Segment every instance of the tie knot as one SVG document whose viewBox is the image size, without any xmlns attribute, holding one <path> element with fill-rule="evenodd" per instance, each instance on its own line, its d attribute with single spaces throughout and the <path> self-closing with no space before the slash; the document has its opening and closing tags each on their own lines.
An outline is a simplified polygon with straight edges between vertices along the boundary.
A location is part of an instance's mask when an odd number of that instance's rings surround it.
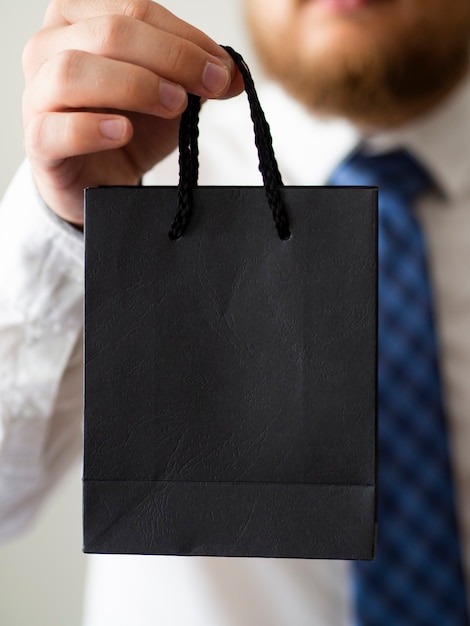
<svg viewBox="0 0 470 626">
<path fill-rule="evenodd" d="M 333 185 L 343 185 L 348 186 L 353 185 L 378 186 L 382 192 L 391 193 L 401 196 L 410 201 L 431 185 L 431 178 L 424 168 L 410 153 L 402 149 L 398 149 L 391 152 L 380 154 L 368 154 L 359 150 L 353 154 L 339 165 L 330 177 L 329 182 Z"/>
</svg>

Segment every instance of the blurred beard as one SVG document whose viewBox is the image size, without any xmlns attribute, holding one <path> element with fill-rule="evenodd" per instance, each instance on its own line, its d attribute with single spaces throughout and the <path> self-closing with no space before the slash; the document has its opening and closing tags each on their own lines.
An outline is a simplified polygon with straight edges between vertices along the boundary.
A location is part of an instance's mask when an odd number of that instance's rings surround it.
<svg viewBox="0 0 470 626">
<path fill-rule="evenodd" d="M 359 125 L 372 128 L 396 125 L 427 109 L 448 93 L 466 71 L 469 57 L 470 5 L 468 15 L 446 28 L 423 18 L 421 23 L 403 33 L 393 44 L 366 36 L 353 51 L 343 42 L 324 50 L 303 51 L 297 35 L 285 26 L 285 32 L 269 33 L 248 13 L 247 20 L 255 49 L 267 75 L 281 83 L 285 90 L 316 114 L 325 117 L 344 117 Z"/>
</svg>

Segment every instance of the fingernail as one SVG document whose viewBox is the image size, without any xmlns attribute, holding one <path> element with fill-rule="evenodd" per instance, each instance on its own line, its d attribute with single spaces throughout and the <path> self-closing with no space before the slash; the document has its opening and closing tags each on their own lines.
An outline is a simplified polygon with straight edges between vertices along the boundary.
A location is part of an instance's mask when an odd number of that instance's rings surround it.
<svg viewBox="0 0 470 626">
<path fill-rule="evenodd" d="M 122 140 L 126 132 L 126 121 L 119 119 L 109 119 L 100 121 L 100 131 L 104 138 L 115 141 L 119 141 Z"/>
<path fill-rule="evenodd" d="M 169 111 L 175 111 L 180 109 L 186 101 L 186 91 L 179 85 L 162 80 L 160 82 L 160 104 Z"/>
<path fill-rule="evenodd" d="M 209 61 L 204 68 L 203 77 L 203 85 L 207 90 L 215 95 L 223 92 L 228 85 L 231 77 L 228 68 L 219 65 Z"/>
</svg>

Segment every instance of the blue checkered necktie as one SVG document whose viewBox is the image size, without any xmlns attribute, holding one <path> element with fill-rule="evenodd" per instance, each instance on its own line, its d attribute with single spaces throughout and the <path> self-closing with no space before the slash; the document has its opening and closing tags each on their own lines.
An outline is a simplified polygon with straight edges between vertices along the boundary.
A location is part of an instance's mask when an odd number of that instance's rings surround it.
<svg viewBox="0 0 470 626">
<path fill-rule="evenodd" d="M 377 556 L 374 562 L 355 562 L 354 567 L 354 584 L 356 608 L 356 623 L 362 626 L 464 626 L 469 623 L 458 537 L 435 335 L 423 235 L 412 210 L 413 201 L 432 184 L 424 169 L 406 151 L 399 151 L 373 156 L 357 153 L 339 166 L 329 179 L 332 185 L 370 185 L 379 187 L 379 473 Z"/>
</svg>

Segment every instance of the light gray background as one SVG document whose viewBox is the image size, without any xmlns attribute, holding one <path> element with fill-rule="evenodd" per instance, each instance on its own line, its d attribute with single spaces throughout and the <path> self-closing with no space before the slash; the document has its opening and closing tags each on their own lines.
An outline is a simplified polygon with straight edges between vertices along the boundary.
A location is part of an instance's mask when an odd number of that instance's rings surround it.
<svg viewBox="0 0 470 626">
<path fill-rule="evenodd" d="M 81 552 L 81 499 L 80 468 L 76 468 L 64 481 L 30 531 L 25 535 L 0 548 L 0 625 L 5 626 L 79 626 L 81 617 L 81 602 L 87 558 Z M 4 193 L 9 181 L 24 157 L 22 144 L 21 103 L 23 84 L 21 65 L 22 48 L 30 35 L 40 28 L 48 0 L 1 0 L 0 41 L 0 60 L 2 92 L 0 123 L 0 196 Z M 217 41 L 231 45 L 243 53 L 248 62 L 253 66 L 253 56 L 243 31 L 242 20 L 242 0 L 165 0 L 162 4 L 179 16 L 204 30 Z"/>
</svg>

